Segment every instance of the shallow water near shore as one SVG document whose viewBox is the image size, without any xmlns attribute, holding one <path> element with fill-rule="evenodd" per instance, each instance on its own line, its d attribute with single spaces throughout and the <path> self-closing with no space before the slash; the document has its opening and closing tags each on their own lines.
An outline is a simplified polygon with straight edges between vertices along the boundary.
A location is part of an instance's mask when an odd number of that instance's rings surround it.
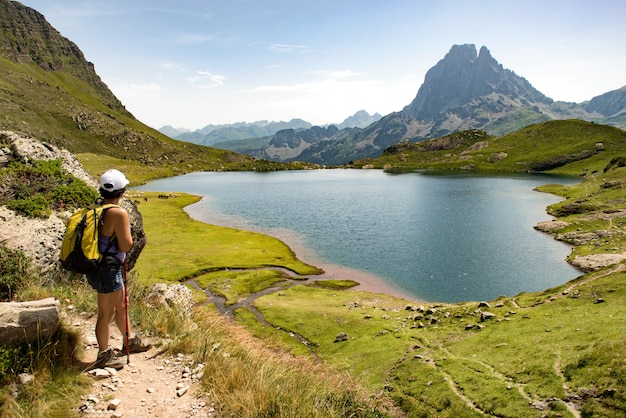
<svg viewBox="0 0 626 418">
<path fill-rule="evenodd" d="M 561 284 L 579 275 L 578 271 L 564 261 L 572 248 L 532 228 L 536 223 L 550 219 L 546 212 L 546 206 L 558 201 L 558 197 L 533 191 L 534 186 L 549 183 L 570 184 L 579 181 L 572 177 L 520 174 L 500 176 L 468 174 L 430 173 L 388 174 L 378 170 L 317 170 L 265 173 L 240 172 L 232 173 L 196 173 L 154 181 L 138 190 L 185 192 L 203 196 L 203 200 L 185 209 L 193 218 L 208 223 L 262 232 L 277 237 L 289 245 L 301 260 L 322 268 L 334 278 L 350 278 L 363 283 L 362 289 L 422 300 L 446 302 L 492 299 L 502 295 L 510 296 L 522 292 L 538 291 Z"/>
<path fill-rule="evenodd" d="M 205 201 L 206 197 L 199 202 L 184 208 L 191 218 L 210 224 L 224 226 L 256 232 L 274 237 L 287 244 L 300 260 L 323 270 L 324 274 L 314 277 L 319 279 L 352 280 L 360 284 L 352 289 L 376 293 L 380 293 L 414 301 L 421 301 L 416 295 L 410 294 L 383 278 L 359 269 L 329 263 L 319 258 L 311 248 L 305 245 L 306 240 L 301 234 L 295 231 L 282 228 L 264 228 L 256 226 L 244 219 L 226 215 L 212 208 L 211 204 Z"/>
</svg>

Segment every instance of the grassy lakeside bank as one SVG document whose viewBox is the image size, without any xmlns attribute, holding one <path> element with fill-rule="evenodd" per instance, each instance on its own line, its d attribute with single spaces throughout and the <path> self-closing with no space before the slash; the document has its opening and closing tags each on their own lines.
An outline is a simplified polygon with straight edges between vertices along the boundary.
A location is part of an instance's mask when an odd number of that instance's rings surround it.
<svg viewBox="0 0 626 418">
<path fill-rule="evenodd" d="M 135 194 L 140 203 L 139 208 L 144 219 L 144 226 L 149 242 L 137 262 L 136 270 L 142 281 L 149 284 L 158 281 L 179 282 L 211 271 L 233 269 L 249 269 L 267 267 L 281 267 L 300 275 L 313 275 L 320 274 L 321 270 L 300 261 L 289 247 L 282 242 L 270 236 L 247 231 L 211 225 L 193 220 L 184 212 L 183 208 L 198 201 L 199 197 L 186 194 L 170 194 L 168 198 L 159 198 L 159 193 L 153 192 Z"/>
<path fill-rule="evenodd" d="M 340 372 L 349 373 L 373 393 L 384 393 L 410 416 L 476 416 L 485 414 L 499 416 L 612 416 L 625 412 L 626 340 L 621 319 L 625 318 L 626 277 L 619 264 L 584 275 L 574 281 L 546 291 L 501 298 L 487 303 L 429 304 L 414 306 L 399 298 L 362 292 L 323 289 L 305 284 L 260 297 L 253 303 L 271 327 L 261 323 L 244 308 L 239 308 L 236 317 L 256 336 L 289 347 L 293 353 L 306 353 L 301 341 L 289 336 L 294 333 L 303 337 L 310 352 Z M 255 234 L 242 246 L 236 240 L 217 238 L 228 230 L 190 221 L 182 208 L 195 198 L 182 196 L 157 202 L 152 195 L 146 204 L 140 203 L 149 243 L 137 266 L 140 278 L 149 271 L 154 279 L 160 274 L 172 281 L 208 269 L 227 267 L 234 260 L 237 265 L 251 267 L 263 257 L 274 260 L 272 245 L 260 253 L 253 249 L 254 245 L 265 245 L 261 234 Z M 609 250 L 618 253 L 625 247 L 621 209 L 625 202 L 619 198 L 622 183 L 617 183 L 612 191 L 607 187 L 625 176 L 623 167 L 568 187 L 553 185 L 540 188 L 568 198 L 548 209 L 560 219 L 563 230 L 550 231 L 557 236 L 573 228 L 581 235 L 610 227 L 613 231 L 609 241 L 604 233 L 597 236 L 598 242 L 587 242 L 576 247 L 573 253 L 590 254 Z M 229 288 L 236 293 L 224 295 L 233 300 L 255 292 L 254 285 L 248 274 L 228 276 Z M 177 274 L 166 274 L 170 267 L 162 255 L 179 244 L 183 249 L 172 258 L 188 266 Z M 226 247 L 212 251 L 212 240 L 232 244 L 240 256 L 231 258 Z M 195 257 L 206 258 L 204 268 L 196 265 Z M 170 230 L 162 225 L 174 226 L 177 231 L 167 240 Z M 582 211 L 583 200 L 597 202 Z M 608 213 L 614 214 L 612 220 L 597 220 Z M 572 205 L 579 210 L 563 216 Z M 159 228 L 163 237 L 152 239 Z"/>
</svg>

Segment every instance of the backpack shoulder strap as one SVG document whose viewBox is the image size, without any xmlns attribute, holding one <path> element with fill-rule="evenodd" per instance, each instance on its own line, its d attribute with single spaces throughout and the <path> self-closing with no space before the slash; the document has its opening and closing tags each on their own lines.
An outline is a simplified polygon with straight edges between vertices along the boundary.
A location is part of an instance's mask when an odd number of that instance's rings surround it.
<svg viewBox="0 0 626 418">
<path fill-rule="evenodd" d="M 101 221 L 104 214 L 108 209 L 116 207 L 119 208 L 122 206 L 115 204 L 104 204 L 100 205 L 96 204 L 89 207 L 94 210 L 95 210 L 99 217 L 100 222 Z"/>
<path fill-rule="evenodd" d="M 98 212 L 99 210 L 98 223 L 98 231 L 102 223 L 104 214 L 108 209 L 116 207 L 121 207 L 120 205 L 114 204 L 107 204 L 97 205 L 98 204 L 94 205 L 94 209 Z M 104 252 L 102 252 L 106 254 L 111 248 L 116 238 L 114 234 L 110 239 L 106 248 Z"/>
<path fill-rule="evenodd" d="M 113 207 L 121 207 L 120 205 L 116 204 L 106 203 L 108 204 L 100 204 L 96 203 L 92 205 L 91 204 L 90 208 L 98 210 L 101 210 L 102 212 Z"/>
</svg>

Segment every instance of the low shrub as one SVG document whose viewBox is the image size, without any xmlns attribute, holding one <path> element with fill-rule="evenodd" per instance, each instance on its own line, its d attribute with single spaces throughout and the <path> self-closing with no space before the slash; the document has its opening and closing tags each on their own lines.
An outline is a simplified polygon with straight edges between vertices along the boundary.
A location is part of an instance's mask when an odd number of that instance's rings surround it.
<svg viewBox="0 0 626 418">
<path fill-rule="evenodd" d="M 4 205 L 17 212 L 26 216 L 43 218 L 48 217 L 53 209 L 72 208 L 85 206 L 94 202 L 98 195 L 97 191 L 71 175 L 61 168 L 61 160 L 51 160 L 47 161 L 39 160 L 28 164 L 16 162 L 11 162 L 7 167 L 0 170 L 0 205 Z"/>
<path fill-rule="evenodd" d="M 589 213 L 597 211 L 599 208 L 597 205 L 581 203 L 569 203 L 561 205 L 560 207 L 555 206 L 550 207 L 549 213 L 554 216 L 559 217 L 564 217 L 574 215 Z"/>
<path fill-rule="evenodd" d="M 3 386 L 10 384 L 12 380 L 14 380 L 16 374 L 29 368 L 30 359 L 29 350 L 27 345 L 17 346 L 0 345 L 0 385 Z"/>
<path fill-rule="evenodd" d="M 28 258 L 20 251 L 12 250 L 0 245 L 0 301 L 8 301 L 12 300 L 18 290 L 26 280 L 30 264 Z"/>
</svg>

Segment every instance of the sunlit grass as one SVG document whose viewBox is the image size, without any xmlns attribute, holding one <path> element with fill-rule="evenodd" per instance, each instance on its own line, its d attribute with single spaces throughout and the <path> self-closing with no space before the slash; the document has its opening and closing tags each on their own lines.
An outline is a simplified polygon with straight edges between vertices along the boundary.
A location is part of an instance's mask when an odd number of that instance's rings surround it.
<svg viewBox="0 0 626 418">
<path fill-rule="evenodd" d="M 158 178 L 168 177 L 178 174 L 171 167 L 152 165 L 146 165 L 136 161 L 117 158 L 105 155 L 88 153 L 76 154 L 76 156 L 87 172 L 91 174 L 97 180 L 101 174 L 108 169 L 113 168 L 117 169 L 123 172 L 130 182 L 129 188 L 144 184 L 148 181 Z"/>
<path fill-rule="evenodd" d="M 544 412 L 531 406 L 544 405 L 555 414 L 570 416 L 563 400 L 592 384 L 599 391 L 614 392 L 621 382 L 617 377 L 626 366 L 626 362 L 604 360 L 597 355 L 612 345 L 616 358 L 624 357 L 625 335 L 618 319 L 626 316 L 626 276 L 622 274 L 601 275 L 585 285 L 579 278 L 576 294 L 561 295 L 565 286 L 535 294 L 523 294 L 514 298 L 500 298 L 489 308 L 478 308 L 478 303 L 434 306 L 432 315 L 416 313 L 404 301 L 380 298 L 370 294 L 350 291 L 336 292 L 297 287 L 259 299 L 256 304 L 268 321 L 282 329 L 299 333 L 309 340 L 316 354 L 326 361 L 359 377 L 373 390 L 381 388 L 382 382 L 393 382 L 393 390 L 388 394 L 408 411 L 436 414 L 440 416 L 472 416 L 474 407 L 486 413 L 501 416 L 543 416 Z M 611 416 L 609 411 L 618 404 L 609 398 L 606 402 L 588 401 L 599 416 Z M 573 383 L 564 370 L 575 370 L 586 376 Z M 485 310 L 495 313 L 495 319 L 481 322 L 479 312 Z M 469 331 L 464 328 L 470 323 L 481 324 L 482 330 Z M 339 333 L 347 333 L 347 341 L 334 342 Z M 624 399 L 625 392 L 620 388 L 615 396 Z M 607 299 L 602 303 L 596 303 L 598 295 Z"/>
<path fill-rule="evenodd" d="M 158 199 L 159 193 L 147 193 L 141 193 L 139 208 L 144 220 L 144 227 L 148 240 L 148 244 L 141 254 L 135 268 L 141 280 L 147 283 L 153 283 L 157 281 L 179 281 L 217 270 L 268 267 L 283 267 L 298 274 L 319 274 L 321 270 L 300 261 L 289 247 L 278 239 L 258 233 L 206 224 L 192 219 L 181 210 L 186 206 L 199 201 L 197 196 L 181 194 L 165 199 Z"/>
<path fill-rule="evenodd" d="M 240 299 L 245 298 L 254 293 L 264 290 L 280 283 L 285 283 L 287 275 L 279 271 L 271 270 L 257 270 L 233 271 L 230 270 L 226 271 L 212 272 L 200 276 L 196 278 L 196 282 L 201 288 L 210 290 L 214 294 L 222 296 L 226 299 L 226 305 L 231 305 L 238 302 Z"/>
<path fill-rule="evenodd" d="M 385 417 L 383 402 L 374 398 L 370 399 L 352 380 L 348 374 L 338 372 L 323 365 L 316 365 L 307 357 L 294 357 L 280 350 L 275 350 L 258 340 L 250 338 L 249 333 L 243 328 L 227 324 L 223 320 L 217 319 L 209 312 L 198 312 L 198 319 L 205 324 L 210 324 L 209 328 L 198 330 L 199 336 L 195 340 L 204 344 L 204 349 L 195 350 L 196 354 L 202 353 L 198 360 L 205 364 L 204 385 L 217 401 L 221 410 L 228 416 L 249 417 L 271 416 L 276 417 L 341 417 L 345 416 L 362 417 Z M 226 333 L 229 337 L 226 342 L 221 339 Z"/>
</svg>

